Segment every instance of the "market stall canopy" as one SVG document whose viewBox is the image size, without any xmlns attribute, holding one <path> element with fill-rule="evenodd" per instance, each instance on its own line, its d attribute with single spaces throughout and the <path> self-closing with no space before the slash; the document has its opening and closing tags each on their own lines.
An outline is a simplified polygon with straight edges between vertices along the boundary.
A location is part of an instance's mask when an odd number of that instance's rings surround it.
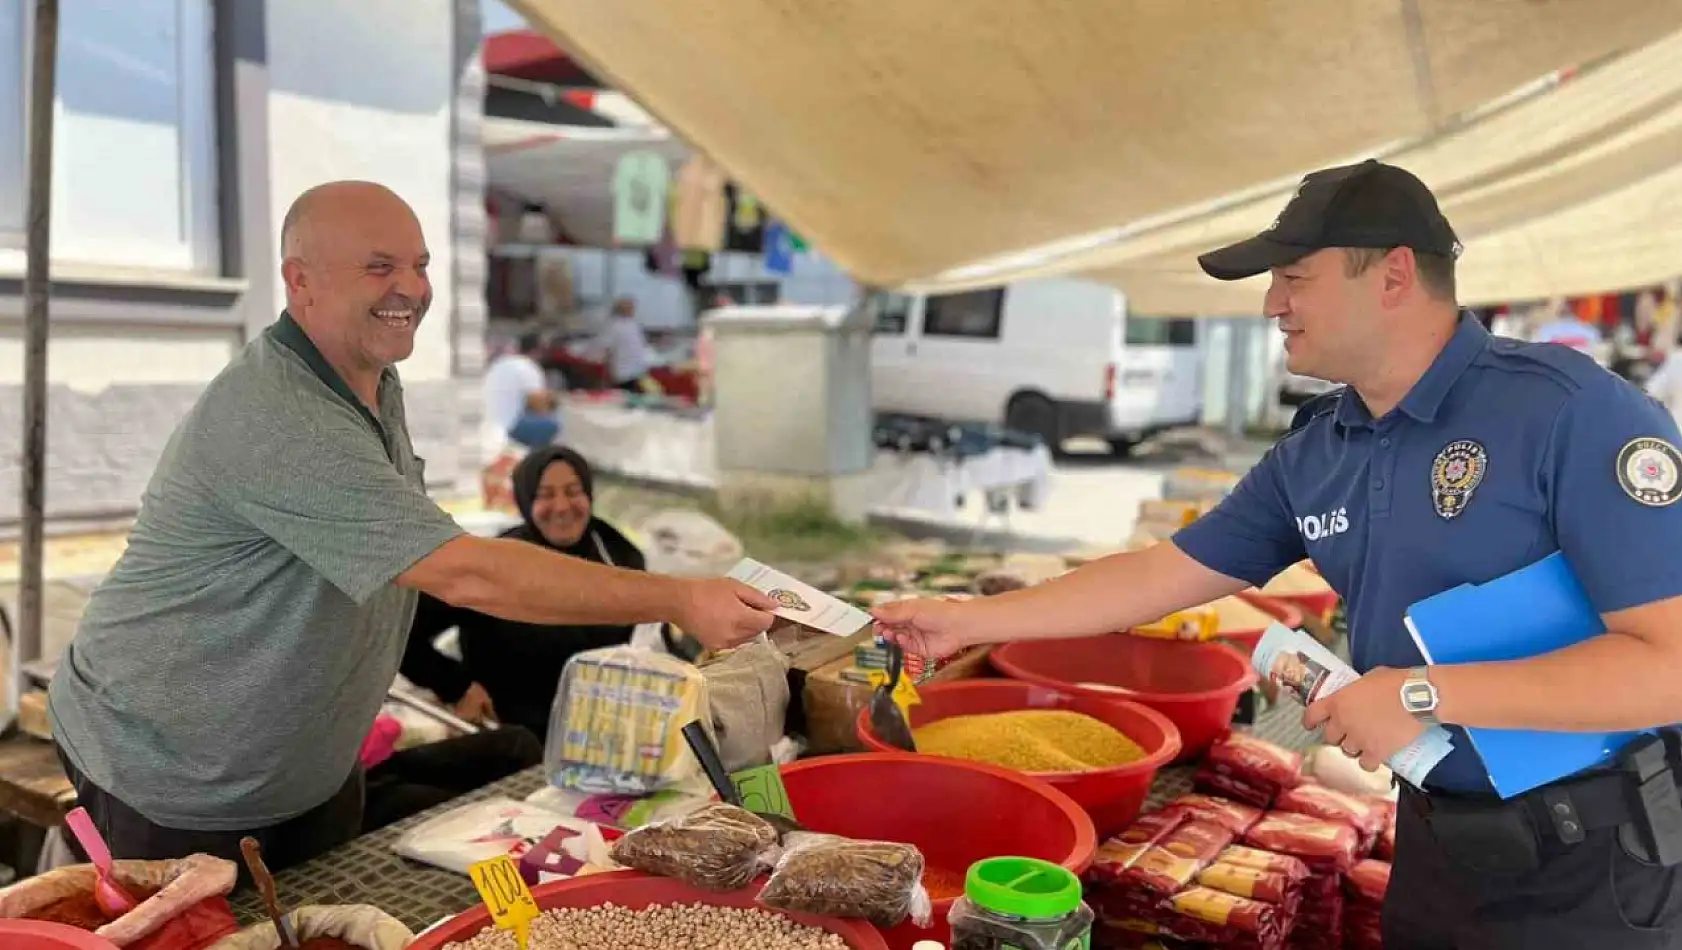
<svg viewBox="0 0 1682 950">
<path fill-rule="evenodd" d="M 1661 282 L 1682 272 L 1682 246 L 1677 245 L 1666 176 L 1682 153 L 1682 32 L 1678 32 L 1468 121 L 1464 126 L 1420 144 L 1374 154 L 1409 169 L 1430 184 L 1467 248 L 1459 269 L 1462 301 L 1474 304 L 1613 290 Z M 1225 314 L 1258 310 L 1265 279 L 1225 285 L 1202 277 L 1195 255 L 1265 230 L 1289 198 L 1296 182 L 1289 182 L 1225 207 L 1133 233 L 1113 243 L 1066 255 L 1041 267 L 1039 273 L 1074 273 L 1125 287 L 1134 308 L 1140 312 Z"/>
<path fill-rule="evenodd" d="M 650 150 L 664 157 L 674 170 L 692 151 L 663 129 L 613 128 L 556 125 L 486 117 L 483 134 L 488 183 L 491 192 L 512 195 L 526 202 L 544 206 L 554 214 L 572 241 L 583 246 L 608 247 L 613 246 L 613 178 L 620 158 L 632 151 Z"/>
<path fill-rule="evenodd" d="M 1350 157 L 1365 149 L 1430 133 L 1453 117 L 1557 69 L 1632 47 L 1682 26 L 1682 5 L 1672 0 L 1229 0 L 1173 3 L 1119 0 L 899 0 L 679 2 L 675 0 L 514 0 L 513 5 L 596 75 L 633 95 L 679 135 L 707 153 L 855 276 L 874 284 L 898 285 L 1013 252 L 1125 224 Z"/>
</svg>

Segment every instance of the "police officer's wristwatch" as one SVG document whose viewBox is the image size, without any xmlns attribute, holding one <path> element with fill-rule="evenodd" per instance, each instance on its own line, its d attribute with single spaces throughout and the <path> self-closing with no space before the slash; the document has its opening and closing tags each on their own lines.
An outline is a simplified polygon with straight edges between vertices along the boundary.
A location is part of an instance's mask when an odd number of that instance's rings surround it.
<svg viewBox="0 0 1682 950">
<path fill-rule="evenodd" d="M 1437 689 L 1429 680 L 1427 667 L 1418 667 L 1409 671 L 1400 689 L 1400 696 L 1403 707 L 1419 721 L 1429 726 L 1434 726 L 1439 724 L 1436 712 L 1439 702 L 1439 695 Z"/>
</svg>

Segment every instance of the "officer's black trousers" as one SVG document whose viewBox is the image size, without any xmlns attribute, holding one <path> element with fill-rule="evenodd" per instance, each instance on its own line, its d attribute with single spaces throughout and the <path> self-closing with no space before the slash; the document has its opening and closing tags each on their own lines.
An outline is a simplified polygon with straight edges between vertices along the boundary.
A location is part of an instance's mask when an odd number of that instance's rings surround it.
<svg viewBox="0 0 1682 950">
<path fill-rule="evenodd" d="M 1396 853 L 1383 916 L 1384 950 L 1643 950 L 1682 947 L 1682 869 L 1647 866 L 1629 857 L 1617 842 L 1614 830 L 1590 833 L 1583 842 L 1568 847 L 1549 834 L 1541 840 L 1541 867 L 1521 874 L 1481 871 L 1466 861 L 1455 862 L 1445 854 L 1425 818 L 1409 803 L 1406 791 L 1398 807 Z"/>
</svg>

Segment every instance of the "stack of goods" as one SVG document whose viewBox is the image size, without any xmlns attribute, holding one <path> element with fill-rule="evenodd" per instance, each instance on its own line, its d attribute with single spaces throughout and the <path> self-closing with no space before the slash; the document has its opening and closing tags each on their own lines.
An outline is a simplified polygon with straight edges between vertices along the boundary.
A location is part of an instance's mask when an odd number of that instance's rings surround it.
<svg viewBox="0 0 1682 950">
<path fill-rule="evenodd" d="M 1357 863 L 1348 876 L 1345 889 L 1347 897 L 1344 925 L 1344 950 L 1382 950 L 1381 909 L 1390 878 L 1391 866 L 1388 862 L 1369 859 Z"/>
<path fill-rule="evenodd" d="M 878 637 L 853 647 L 853 667 L 867 682 L 872 672 L 888 670 L 888 650 L 885 642 Z M 903 675 L 919 686 L 928 681 L 951 663 L 951 657 L 933 658 L 911 652 L 904 652 Z"/>
<path fill-rule="evenodd" d="M 572 657 L 564 668 L 552 714 L 544 764 L 552 785 L 586 792 L 643 795 L 699 777 L 700 769 L 681 733 L 681 727 L 694 720 L 711 721 L 705 674 L 693 664 L 671 656 L 625 646 L 585 651 Z"/>
<path fill-rule="evenodd" d="M 1272 950 L 1285 947 L 1295 926 L 1309 869 L 1297 858 L 1234 844 L 1264 817 L 1259 809 L 1214 796 L 1191 794 L 1178 799 L 1161 810 L 1141 816 L 1128 830 L 1104 843 L 1087 878 L 1087 899 L 1099 916 L 1094 945 L 1125 948 L 1150 946 L 1153 941 L 1173 940 L 1196 946 Z"/>
<path fill-rule="evenodd" d="M 1213 744 L 1194 777 L 1194 783 L 1198 789 L 1264 809 L 1270 808 L 1281 793 L 1294 788 L 1301 782 L 1302 755 L 1250 735 L 1233 732 Z"/>
<path fill-rule="evenodd" d="M 1027 709 L 999 713 L 953 716 L 914 729 L 913 738 L 918 752 L 985 763 L 1026 772 L 1083 772 L 1117 767 L 1145 758 L 1145 750 L 1121 732 L 1097 719 L 1074 711 L 1047 709 Z"/>
<path fill-rule="evenodd" d="M 1306 866 L 1308 875 L 1303 884 L 1302 904 L 1291 946 L 1295 950 L 1336 950 L 1341 947 L 1344 930 L 1344 907 L 1343 878 L 1355 864 L 1360 841 L 1359 835 L 1351 825 L 1294 813 L 1275 811 L 1267 814 L 1243 835 L 1243 842 L 1252 847 L 1297 858 Z"/>
</svg>

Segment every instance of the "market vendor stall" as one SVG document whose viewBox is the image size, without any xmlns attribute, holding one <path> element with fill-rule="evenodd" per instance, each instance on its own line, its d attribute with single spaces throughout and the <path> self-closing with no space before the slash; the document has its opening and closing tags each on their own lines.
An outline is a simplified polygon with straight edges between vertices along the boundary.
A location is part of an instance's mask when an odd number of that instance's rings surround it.
<svg viewBox="0 0 1682 950">
<path fill-rule="evenodd" d="M 375 905 L 418 932 L 480 902 L 468 876 L 433 868 L 400 857 L 393 848 L 398 839 L 412 829 L 465 804 L 497 798 L 523 799 L 546 786 L 542 768 L 534 768 L 351 842 L 322 857 L 276 875 L 278 897 L 285 905 L 355 903 Z M 1308 748 L 1313 739 L 1300 728 L 1300 709 L 1285 704 L 1260 715 L 1252 733 L 1289 748 Z M 1161 770 L 1147 801 L 1147 807 L 1157 806 L 1191 790 L 1194 767 L 1184 766 Z M 261 897 L 247 892 L 233 900 L 235 912 L 244 921 L 253 922 L 264 918 Z"/>
</svg>

